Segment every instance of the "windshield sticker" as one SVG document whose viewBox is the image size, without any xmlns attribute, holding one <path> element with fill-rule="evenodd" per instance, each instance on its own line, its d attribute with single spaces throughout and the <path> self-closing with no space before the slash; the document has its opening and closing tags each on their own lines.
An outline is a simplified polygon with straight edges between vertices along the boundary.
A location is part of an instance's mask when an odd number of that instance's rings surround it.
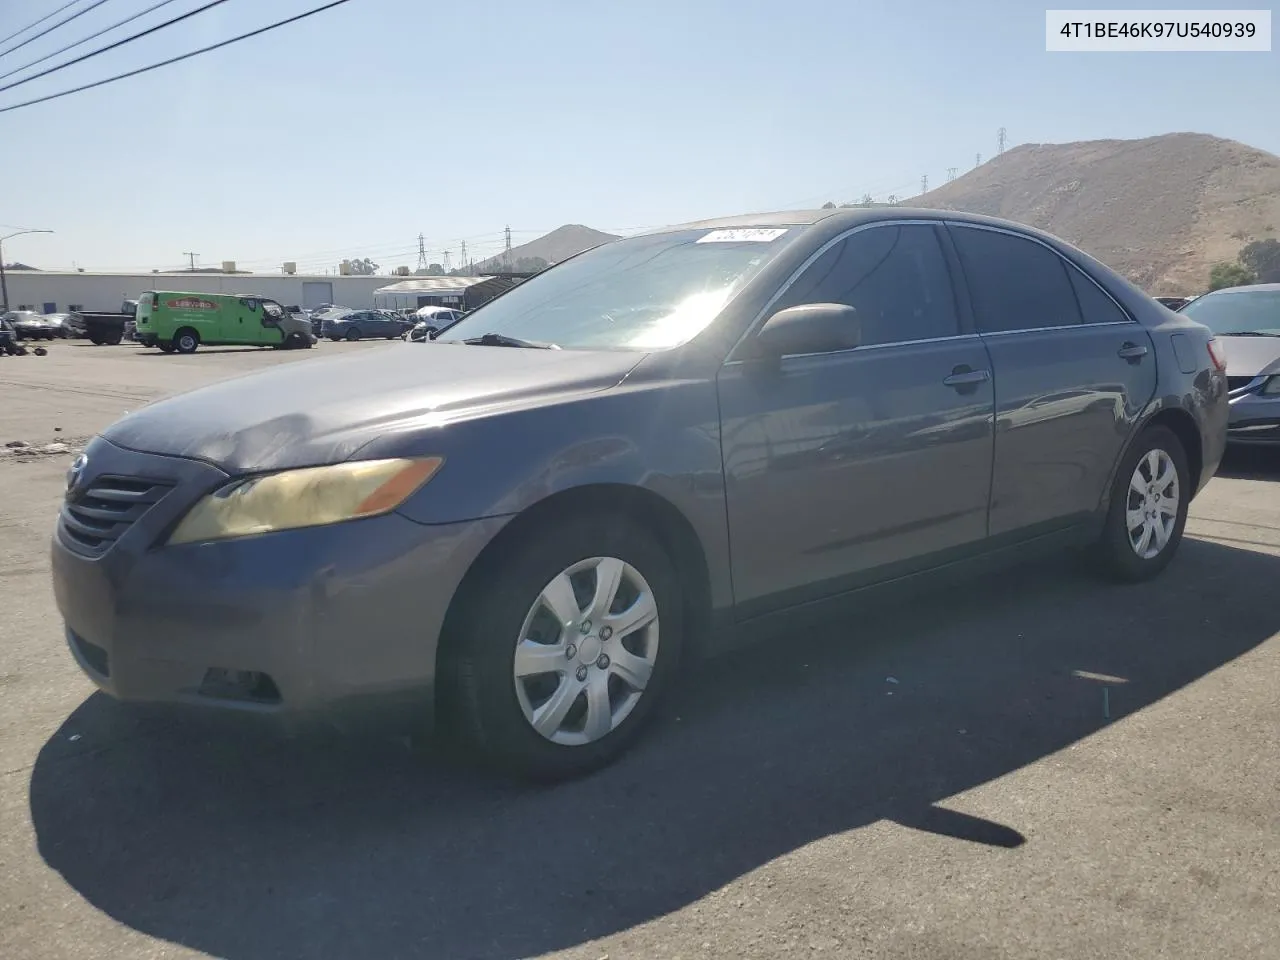
<svg viewBox="0 0 1280 960">
<path fill-rule="evenodd" d="M 766 243 L 771 242 L 787 232 L 786 228 L 746 228 L 744 229 L 727 229 L 711 231 L 698 239 L 696 243 L 718 243 L 749 242 Z"/>
</svg>

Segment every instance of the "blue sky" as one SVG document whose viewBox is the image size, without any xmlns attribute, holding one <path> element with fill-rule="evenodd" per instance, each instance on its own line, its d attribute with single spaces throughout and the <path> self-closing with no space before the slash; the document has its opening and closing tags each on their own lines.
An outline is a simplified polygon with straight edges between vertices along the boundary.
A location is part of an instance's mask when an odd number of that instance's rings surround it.
<svg viewBox="0 0 1280 960">
<path fill-rule="evenodd" d="M 1280 89 L 1280 54 L 1051 54 L 1044 51 L 1044 5 L 1018 0 L 789 0 L 625 0 L 453 3 L 424 0 L 353 0 L 335 10 L 229 48 L 110 86 L 0 115 L 0 224 L 53 228 L 55 235 L 21 237 L 5 245 L 6 258 L 54 268 L 147 269 L 180 265 L 183 251 L 197 251 L 206 266 L 231 258 L 246 267 L 275 270 L 284 259 L 321 272 L 345 256 L 370 256 L 385 267 L 416 264 L 416 236 L 424 232 L 433 261 L 464 238 L 476 258 L 500 250 L 505 225 L 518 243 L 567 221 L 618 231 L 710 216 L 918 192 L 922 174 L 937 186 L 952 166 L 964 171 L 996 151 L 996 129 L 1006 127 L 1010 145 L 1197 131 L 1233 138 L 1280 155 L 1274 93 Z M 0 95 L 2 106 L 140 66 L 316 6 L 321 0 L 230 0 L 206 14 L 94 60 Z M 151 4 L 155 0 L 111 0 L 48 37 L 0 59 L 0 74 Z M 60 0 L 0 4 L 0 37 L 60 5 Z M 178 0 L 92 46 L 201 5 L 202 0 Z M 1243 6 L 1200 1 L 1198 8 Z"/>
</svg>

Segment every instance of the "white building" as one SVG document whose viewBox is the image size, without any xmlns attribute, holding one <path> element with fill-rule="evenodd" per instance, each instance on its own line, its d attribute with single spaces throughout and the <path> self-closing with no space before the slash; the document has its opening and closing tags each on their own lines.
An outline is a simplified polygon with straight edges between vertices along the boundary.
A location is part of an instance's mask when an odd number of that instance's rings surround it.
<svg viewBox="0 0 1280 960">
<path fill-rule="evenodd" d="M 284 306 L 314 307 L 325 303 L 359 309 L 374 308 L 374 292 L 388 285 L 387 276 L 315 276 L 243 273 L 149 273 L 133 274 L 5 270 L 10 309 L 29 309 L 45 313 L 80 310 L 118 312 L 124 300 L 135 300 L 147 290 L 255 295 L 276 300 Z"/>
</svg>

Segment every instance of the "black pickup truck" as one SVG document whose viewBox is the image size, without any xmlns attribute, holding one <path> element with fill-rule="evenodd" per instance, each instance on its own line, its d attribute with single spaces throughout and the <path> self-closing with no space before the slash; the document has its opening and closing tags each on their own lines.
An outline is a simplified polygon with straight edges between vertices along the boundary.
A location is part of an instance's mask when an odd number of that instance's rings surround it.
<svg viewBox="0 0 1280 960">
<path fill-rule="evenodd" d="M 138 300 L 125 300 L 119 313 L 84 311 L 78 311 L 76 315 L 79 319 L 73 323 L 83 329 L 72 329 L 76 334 L 88 338 L 93 344 L 119 344 L 123 339 L 127 323 L 135 319 Z"/>
</svg>

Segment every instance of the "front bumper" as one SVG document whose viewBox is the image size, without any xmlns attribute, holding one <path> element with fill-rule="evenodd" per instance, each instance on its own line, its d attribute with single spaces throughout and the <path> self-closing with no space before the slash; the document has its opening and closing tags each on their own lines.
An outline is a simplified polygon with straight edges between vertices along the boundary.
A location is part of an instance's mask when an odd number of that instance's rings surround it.
<svg viewBox="0 0 1280 960">
<path fill-rule="evenodd" d="M 115 478 L 139 478 L 169 485 L 166 492 L 104 547 L 87 547 L 65 505 L 52 544 L 53 586 L 72 654 L 87 675 L 106 693 L 125 701 L 180 702 L 273 716 L 293 724 L 321 720 L 344 724 L 372 717 L 390 722 L 425 724 L 431 721 L 438 640 L 449 603 L 469 565 L 505 520 L 498 519 L 423 526 L 397 514 L 329 526 L 209 543 L 164 547 L 162 539 L 197 499 L 226 481 L 226 475 L 206 463 L 130 452 L 98 438 L 86 449 L 87 465 L 74 490 L 101 490 Z M 94 503 L 73 492 L 71 503 Z M 227 678 L 257 678 L 238 685 Z"/>
<path fill-rule="evenodd" d="M 1228 442 L 1234 444 L 1280 444 L 1280 396 L 1263 396 L 1256 392 L 1267 378 L 1259 377 L 1254 383 L 1232 392 L 1229 402 L 1230 409 L 1227 434 Z"/>
</svg>

